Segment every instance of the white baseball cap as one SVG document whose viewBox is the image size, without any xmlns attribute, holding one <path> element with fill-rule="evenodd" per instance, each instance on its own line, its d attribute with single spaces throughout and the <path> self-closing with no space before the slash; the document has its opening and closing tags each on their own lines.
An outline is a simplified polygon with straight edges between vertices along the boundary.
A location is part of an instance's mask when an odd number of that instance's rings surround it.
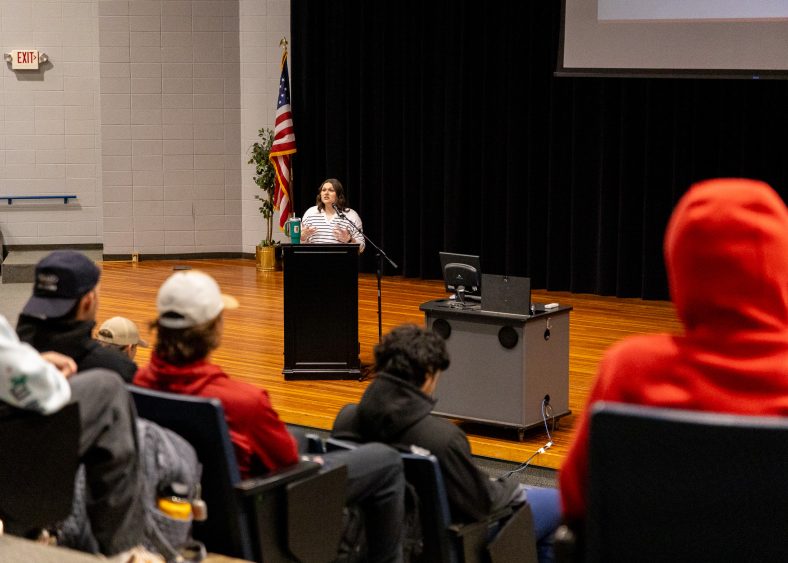
<svg viewBox="0 0 788 563">
<path fill-rule="evenodd" d="M 238 301 L 233 297 L 221 293 L 218 285 L 212 277 L 200 271 L 192 270 L 173 274 L 160 287 L 157 298 L 158 322 L 162 327 L 177 329 L 187 328 L 206 323 L 214 319 L 225 309 L 234 309 L 238 307 Z"/>
<path fill-rule="evenodd" d="M 96 339 L 102 342 L 121 346 L 136 345 L 148 348 L 148 343 L 140 337 L 138 329 L 135 323 L 124 317 L 117 316 L 104 321 L 96 335 Z"/>
</svg>

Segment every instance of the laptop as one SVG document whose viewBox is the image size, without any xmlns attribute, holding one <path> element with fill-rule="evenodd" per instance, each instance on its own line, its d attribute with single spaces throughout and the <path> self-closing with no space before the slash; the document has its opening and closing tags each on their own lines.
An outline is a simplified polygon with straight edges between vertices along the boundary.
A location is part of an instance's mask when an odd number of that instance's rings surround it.
<svg viewBox="0 0 788 563">
<path fill-rule="evenodd" d="M 523 315 L 530 315 L 531 297 L 530 278 L 487 274 L 482 274 L 482 292 L 481 311 Z"/>
</svg>

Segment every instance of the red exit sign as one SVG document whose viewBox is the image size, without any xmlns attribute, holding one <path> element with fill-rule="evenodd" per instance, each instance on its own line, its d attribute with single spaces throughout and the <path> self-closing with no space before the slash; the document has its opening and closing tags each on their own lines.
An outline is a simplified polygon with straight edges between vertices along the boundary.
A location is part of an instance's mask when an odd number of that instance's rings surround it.
<svg viewBox="0 0 788 563">
<path fill-rule="evenodd" d="M 37 50 L 13 50 L 11 53 L 11 57 L 12 69 L 38 69 L 40 60 L 39 51 Z"/>
</svg>

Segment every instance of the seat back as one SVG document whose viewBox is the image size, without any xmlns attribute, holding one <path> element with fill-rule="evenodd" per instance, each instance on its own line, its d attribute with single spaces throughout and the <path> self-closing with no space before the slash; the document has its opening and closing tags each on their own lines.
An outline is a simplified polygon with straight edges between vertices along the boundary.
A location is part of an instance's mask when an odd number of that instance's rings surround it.
<svg viewBox="0 0 788 563">
<path fill-rule="evenodd" d="M 4 406 L 0 415 L 0 451 L 2 455 L 0 466 L 0 517 L 7 533 L 23 536 L 64 519 L 70 514 L 73 498 L 75 477 L 79 462 L 79 441 L 81 429 L 78 404 L 72 402 L 57 412 L 47 415 Z"/>
<path fill-rule="evenodd" d="M 424 455 L 408 453 L 402 453 L 402 458 L 406 479 L 415 489 L 419 499 L 420 507 L 420 518 L 422 526 L 423 550 L 419 560 L 426 563 L 457 563 L 461 560 L 457 549 L 457 545 L 450 534 L 451 516 L 446 490 L 438 460 L 434 455 Z"/>
<path fill-rule="evenodd" d="M 515 510 L 503 509 L 500 513 L 491 515 L 486 520 L 465 524 L 453 524 L 446 489 L 438 459 L 432 454 L 426 455 L 403 452 L 402 457 L 406 479 L 416 490 L 420 503 L 423 543 L 423 551 L 418 561 L 423 562 L 470 563 L 489 562 L 494 563 L 516 561 L 527 563 L 536 561 L 536 541 L 534 535 L 533 518 L 527 503 Z"/>
<path fill-rule="evenodd" d="M 587 561 L 788 561 L 788 488 L 784 485 L 788 470 L 788 419 L 772 417 L 755 417 L 647 407 L 609 403 L 597 403 L 592 410 L 590 433 L 589 487 L 585 556 Z"/>
<path fill-rule="evenodd" d="M 249 560 L 253 560 L 256 547 L 252 542 L 245 505 L 239 501 L 234 487 L 241 482 L 240 474 L 221 403 L 218 399 L 198 397 L 162 392 L 130 385 L 129 389 L 134 399 L 139 417 L 152 421 L 179 434 L 193 446 L 202 465 L 202 496 L 208 507 L 208 519 L 203 522 L 194 522 L 193 536 L 204 543 L 209 551 Z"/>
<path fill-rule="evenodd" d="M 422 552 L 416 561 L 427 563 L 460 563 L 463 559 L 460 554 L 451 527 L 452 522 L 448 499 L 439 463 L 435 456 L 410 453 L 401 453 L 406 481 L 413 487 L 419 502 L 419 518 L 422 530 Z M 334 438 L 330 438 L 325 441 L 326 450 L 331 451 L 353 449 L 359 445 L 355 442 Z"/>
<path fill-rule="evenodd" d="M 301 563 L 332 561 L 336 557 L 343 531 L 343 521 L 342 514 L 345 503 L 347 475 L 347 467 L 341 466 L 328 470 L 323 470 L 317 474 L 287 485 L 286 489 L 287 541 L 288 550 Z M 321 506 L 314 507 L 318 499 Z"/>
<path fill-rule="evenodd" d="M 533 515 L 529 505 L 526 503 L 513 511 L 512 515 L 501 527 L 497 534 L 489 543 L 486 550 L 491 563 L 508 563 L 512 561 L 518 561 L 522 563 L 538 563 Z"/>
</svg>

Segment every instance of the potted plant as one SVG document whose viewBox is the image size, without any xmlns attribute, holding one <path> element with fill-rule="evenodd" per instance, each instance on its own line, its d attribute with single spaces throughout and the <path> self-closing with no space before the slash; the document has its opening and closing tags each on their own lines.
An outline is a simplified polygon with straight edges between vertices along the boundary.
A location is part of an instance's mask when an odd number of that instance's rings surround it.
<svg viewBox="0 0 788 563">
<path fill-rule="evenodd" d="M 256 252 L 257 267 L 261 270 L 272 271 L 276 267 L 275 248 L 277 244 L 273 239 L 273 224 L 275 180 L 275 169 L 269 159 L 270 152 L 274 137 L 274 132 L 269 128 L 262 128 L 258 131 L 259 141 L 250 146 L 251 156 L 247 164 L 255 164 L 255 175 L 253 179 L 262 192 L 255 195 L 255 199 L 261 202 L 259 210 L 266 222 L 265 238 L 257 245 Z"/>
</svg>

